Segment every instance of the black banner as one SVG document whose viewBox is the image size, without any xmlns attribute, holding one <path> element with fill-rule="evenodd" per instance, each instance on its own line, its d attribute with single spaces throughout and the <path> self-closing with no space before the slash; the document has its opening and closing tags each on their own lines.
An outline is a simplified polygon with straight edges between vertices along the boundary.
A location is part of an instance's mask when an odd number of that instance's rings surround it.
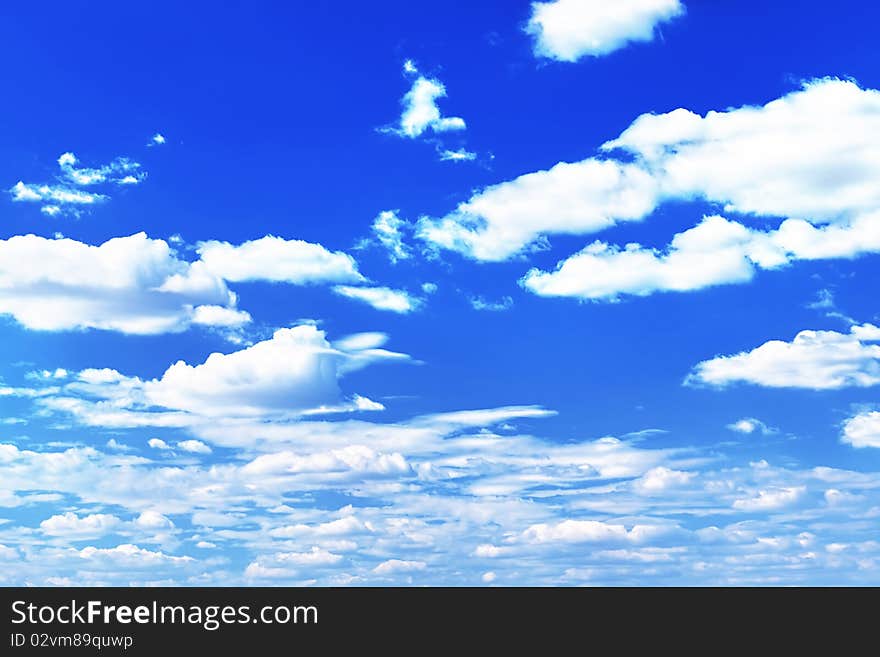
<svg viewBox="0 0 880 657">
<path fill-rule="evenodd" d="M 613 645 L 628 652 L 637 644 L 649 647 L 698 646 L 708 632 L 727 647 L 772 639 L 806 639 L 841 628 L 840 646 L 854 637 L 852 630 L 867 629 L 869 606 L 861 594 L 875 591 L 834 589 L 697 589 L 355 588 L 351 589 L 257 588 L 9 588 L 1 589 L 3 629 L 0 655 L 70 652 L 100 654 L 177 654 L 185 649 L 218 650 L 223 654 L 291 654 L 306 648 L 334 654 L 358 645 L 365 650 L 396 654 L 461 648 L 477 644 L 518 649 L 527 644 L 548 648 L 578 647 L 591 653 L 603 645 Z"/>
</svg>

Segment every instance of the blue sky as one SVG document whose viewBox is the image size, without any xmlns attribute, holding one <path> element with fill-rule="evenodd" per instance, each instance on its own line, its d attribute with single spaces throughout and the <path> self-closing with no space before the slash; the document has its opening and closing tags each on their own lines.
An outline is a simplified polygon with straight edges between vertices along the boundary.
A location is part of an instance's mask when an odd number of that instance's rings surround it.
<svg viewBox="0 0 880 657">
<path fill-rule="evenodd" d="M 880 399 L 880 317 L 876 304 L 880 246 L 880 72 L 873 49 L 877 9 L 862 1 L 757 3 L 683 0 L 559 0 L 552 2 L 475 2 L 464 11 L 413 8 L 411 3 L 153 3 L 148 7 L 102 3 L 0 8 L 0 41 L 10 63 L 0 73 L 5 93 L 0 147 L 0 550 L 2 584 L 346 585 L 859 584 L 880 582 Z"/>
</svg>

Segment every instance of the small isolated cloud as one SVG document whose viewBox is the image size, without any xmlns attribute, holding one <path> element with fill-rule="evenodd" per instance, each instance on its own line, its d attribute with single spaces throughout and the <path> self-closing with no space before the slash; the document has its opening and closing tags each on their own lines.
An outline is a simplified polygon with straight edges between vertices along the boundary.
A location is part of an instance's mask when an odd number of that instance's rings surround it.
<svg viewBox="0 0 880 657">
<path fill-rule="evenodd" d="M 555 0 L 550 2 L 532 2 L 532 15 L 525 29 L 534 39 L 534 52 L 536 56 L 567 62 L 574 62 L 585 56 L 599 57 L 620 49 L 633 42 L 645 42 L 653 40 L 656 26 L 682 15 L 685 10 L 680 0 L 618 0 L 611 2 L 604 0 Z"/>
<path fill-rule="evenodd" d="M 748 435 L 756 433 L 767 435 L 774 433 L 776 431 L 760 420 L 755 418 L 743 418 L 727 425 L 728 429 L 735 432 Z"/>
<path fill-rule="evenodd" d="M 177 444 L 177 448 L 188 453 L 203 454 L 211 454 L 212 452 L 211 448 L 203 442 L 195 439 L 191 439 L 178 442 Z"/>
<path fill-rule="evenodd" d="M 171 446 L 163 440 L 157 438 L 153 438 L 148 440 L 149 447 L 155 449 L 165 451 L 170 450 Z"/>
<path fill-rule="evenodd" d="M 404 76 L 412 81 L 411 89 L 401 99 L 402 112 L 396 126 L 381 129 L 382 131 L 392 133 L 404 138 L 413 139 L 425 137 L 429 131 L 432 135 L 428 140 L 434 144 L 441 161 L 461 162 L 474 160 L 477 156 L 460 145 L 453 148 L 447 146 L 440 137 L 465 130 L 467 126 L 463 118 L 456 116 L 443 116 L 437 101 L 447 97 L 446 87 L 438 78 L 423 75 L 412 60 L 405 60 L 403 67 Z"/>
<path fill-rule="evenodd" d="M 146 177 L 146 172 L 142 171 L 140 164 L 125 157 L 118 157 L 107 164 L 94 167 L 80 166 L 80 160 L 71 152 L 64 152 L 57 160 L 59 171 L 55 181 L 39 183 L 26 183 L 20 180 L 9 190 L 13 201 L 39 204 L 42 213 L 52 217 L 67 214 L 78 216 L 83 209 L 104 202 L 110 198 L 109 192 L 113 185 L 131 186 L 141 183 Z M 91 191 L 84 188 L 102 187 L 102 191 Z"/>
<path fill-rule="evenodd" d="M 471 161 L 475 160 L 477 156 L 476 153 L 461 148 L 454 150 L 442 150 L 440 153 L 440 161 L 447 161 L 458 162 L 467 161 Z"/>
<path fill-rule="evenodd" d="M 880 332 L 880 328 L 870 324 L 852 326 L 849 333 L 807 330 L 799 332 L 791 342 L 772 340 L 752 350 L 728 356 L 721 356 L 699 363 L 685 383 L 721 387 L 735 383 L 748 383 L 765 387 L 796 388 L 823 390 L 850 387 L 866 387 L 880 384 Z"/>
<path fill-rule="evenodd" d="M 482 297 L 479 296 L 470 298 L 470 304 L 475 310 L 497 312 L 508 310 L 513 306 L 513 299 L 509 296 L 505 296 L 498 300 L 487 300 Z"/>
<path fill-rule="evenodd" d="M 156 132 L 151 138 L 150 141 L 149 146 L 164 145 L 166 142 L 166 137 L 160 133 Z"/>
<path fill-rule="evenodd" d="M 427 564 L 422 561 L 411 561 L 395 559 L 391 559 L 381 563 L 374 568 L 373 572 L 379 575 L 389 575 L 404 572 L 411 572 L 422 571 L 427 568 Z"/>
<path fill-rule="evenodd" d="M 333 288 L 336 293 L 345 297 L 366 303 L 378 310 L 394 312 L 400 314 L 406 314 L 416 310 L 421 306 L 422 301 L 403 290 L 398 290 L 385 287 L 366 287 L 344 286 L 339 285 Z"/>
</svg>

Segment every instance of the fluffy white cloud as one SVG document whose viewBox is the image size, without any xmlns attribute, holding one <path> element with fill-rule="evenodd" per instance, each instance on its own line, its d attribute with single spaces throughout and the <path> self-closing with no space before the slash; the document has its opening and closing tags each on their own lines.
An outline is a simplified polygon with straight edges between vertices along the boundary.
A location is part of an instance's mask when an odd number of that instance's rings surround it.
<svg viewBox="0 0 880 657">
<path fill-rule="evenodd" d="M 143 232 L 126 237 L 115 238 L 95 246 L 69 239 L 48 239 L 34 235 L 15 236 L 0 242 L 0 313 L 11 315 L 25 327 L 38 330 L 60 330 L 80 328 L 98 328 L 138 334 L 148 334 L 182 330 L 192 323 L 200 306 L 218 306 L 233 312 L 236 300 L 222 280 L 207 273 L 203 267 L 181 260 L 165 241 L 148 238 Z M 211 315 L 201 314 L 200 319 L 204 322 Z"/>
<path fill-rule="evenodd" d="M 390 559 L 381 563 L 374 568 L 373 572 L 379 575 L 389 575 L 402 572 L 412 572 L 426 570 L 427 564 L 422 561 L 411 561 L 395 559 Z"/>
<path fill-rule="evenodd" d="M 93 514 L 80 517 L 70 511 L 60 515 L 55 515 L 41 522 L 40 529 L 49 536 L 63 537 L 75 540 L 91 539 L 101 537 L 116 530 L 121 524 L 121 520 L 116 516 L 105 514 Z"/>
<path fill-rule="evenodd" d="M 741 382 L 770 387 L 786 387 L 816 389 L 833 389 L 851 386 L 864 387 L 880 384 L 880 343 L 880 328 L 869 324 L 852 326 L 849 333 L 807 330 L 799 332 L 791 342 L 772 340 L 752 350 L 728 356 L 721 356 L 699 363 L 688 378 L 687 382 L 719 386 Z"/>
<path fill-rule="evenodd" d="M 870 213 L 842 224 L 817 227 L 801 219 L 787 219 L 775 230 L 764 231 L 751 229 L 740 223 L 717 216 L 706 217 L 695 227 L 676 235 L 665 251 L 646 248 L 634 243 L 628 244 L 624 249 L 598 241 L 559 263 L 553 273 L 532 268 L 520 282 L 524 287 L 541 296 L 570 296 L 595 300 L 613 300 L 624 294 L 643 296 L 662 291 L 689 291 L 717 285 L 750 281 L 757 269 L 776 269 L 800 260 L 854 257 L 865 253 L 880 252 L 880 213 Z"/>
<path fill-rule="evenodd" d="M 168 242 L 141 234 L 114 238 L 96 246 L 65 238 L 49 239 L 34 235 L 19 235 L 0 241 L 0 314 L 9 314 L 26 328 L 51 331 L 92 328 L 135 334 L 153 334 L 182 331 L 193 325 L 234 328 L 251 322 L 250 314 L 237 308 L 237 295 L 228 289 L 227 281 L 263 281 L 295 284 L 353 282 L 364 281 L 353 258 L 342 252 L 332 252 L 318 244 L 269 236 L 237 245 L 221 242 L 203 242 L 197 247 L 201 258 L 192 262 L 183 259 Z"/>
<path fill-rule="evenodd" d="M 775 430 L 769 427 L 763 422 L 755 418 L 743 418 L 726 426 L 728 429 L 735 432 L 745 434 L 752 434 L 756 432 L 766 435 L 776 432 Z"/>
<path fill-rule="evenodd" d="M 656 181 L 639 166 L 607 160 L 590 159 L 577 163 L 560 163 L 549 170 L 524 175 L 512 181 L 485 188 L 460 205 L 454 212 L 440 219 L 423 218 L 418 222 L 417 235 L 435 246 L 458 251 L 481 261 L 499 261 L 509 258 L 537 240 L 541 235 L 555 233 L 591 233 L 611 226 L 618 221 L 641 219 L 653 210 L 657 202 L 658 191 Z"/>
<path fill-rule="evenodd" d="M 612 3 L 601 0 L 554 0 L 550 2 L 533 2 L 532 15 L 525 30 L 535 38 L 534 49 L 536 56 L 569 62 L 573 62 L 585 56 L 602 56 L 619 49 L 632 42 L 645 42 L 653 39 L 655 26 L 685 13 L 681 0 L 618 0 Z"/>
<path fill-rule="evenodd" d="M 357 268 L 357 264 L 351 256 L 340 251 L 332 252 L 321 245 L 300 240 L 287 240 L 274 236 L 267 236 L 256 240 L 247 241 L 239 245 L 233 245 L 227 242 L 209 241 L 199 243 L 197 250 L 204 266 L 208 272 L 229 282 L 258 281 L 283 282 L 293 284 L 358 282 L 364 280 Z"/>
<path fill-rule="evenodd" d="M 873 138 L 880 133 L 880 92 L 843 80 L 823 78 L 762 106 L 747 106 L 701 116 L 684 109 L 641 116 L 617 138 L 601 146 L 608 158 L 623 150 L 629 161 L 597 158 L 568 163 L 485 188 L 442 218 L 421 218 L 417 233 L 427 243 L 485 261 L 505 260 L 530 247 L 539 249 L 547 235 L 558 233 L 583 234 L 599 231 L 622 221 L 642 220 L 664 201 L 700 199 L 722 204 L 727 212 L 787 219 L 776 230 L 758 231 L 718 217 L 676 237 L 665 253 L 632 244 L 624 249 L 598 242 L 562 264 L 553 274 L 534 270 L 525 279 L 526 286 L 540 293 L 599 298 L 669 289 L 686 290 L 750 278 L 755 267 L 772 268 L 802 259 L 850 257 L 879 250 L 880 194 L 875 182 L 880 176 L 880 146 Z M 640 268 L 636 273 L 621 271 L 631 266 Z"/>
<path fill-rule="evenodd" d="M 356 410 L 377 410 L 383 407 L 361 396 L 345 399 L 339 385 L 339 379 L 346 374 L 375 362 L 408 360 L 408 356 L 380 348 L 387 338 L 384 334 L 358 334 L 332 345 L 321 330 L 311 324 L 277 330 L 271 338 L 231 353 L 212 353 L 202 364 L 192 365 L 180 361 L 170 366 L 160 378 L 145 381 L 113 370 L 85 369 L 53 397 L 43 399 L 46 409 L 72 414 L 85 424 L 123 427 L 146 426 L 187 427 L 215 418 L 291 418 L 310 413 Z M 197 440 L 177 442 L 178 449 L 194 453 L 209 453 L 211 448 Z M 172 449 L 165 440 L 154 438 L 149 441 L 150 447 L 161 450 Z"/>
<path fill-rule="evenodd" d="M 186 452 L 200 454 L 209 454 L 213 452 L 210 447 L 201 441 L 193 439 L 178 442 L 176 447 Z"/>
<path fill-rule="evenodd" d="M 764 490 L 759 490 L 754 497 L 745 498 L 734 501 L 733 506 L 736 509 L 747 512 L 766 511 L 772 511 L 788 507 L 800 500 L 804 495 L 807 487 L 801 486 L 776 489 Z"/>
<path fill-rule="evenodd" d="M 857 448 L 868 447 L 880 448 L 880 412 L 874 411 L 870 411 L 858 414 L 845 422 L 843 432 L 842 441 Z"/>
<path fill-rule="evenodd" d="M 413 297 L 407 292 L 403 290 L 397 290 L 386 287 L 360 287 L 339 285 L 333 288 L 337 294 L 366 303 L 378 310 L 383 310 L 403 314 L 411 312 L 419 308 L 422 303 L 420 299 Z"/>
<path fill-rule="evenodd" d="M 466 128 L 465 121 L 459 117 L 443 117 L 437 103 L 438 99 L 446 97 L 446 89 L 442 82 L 435 78 L 429 78 L 419 74 L 417 69 L 411 60 L 407 60 L 404 65 L 404 72 L 409 76 L 415 76 L 411 89 L 405 95 L 401 101 L 403 109 L 396 134 L 410 138 L 417 138 L 429 129 L 436 133 L 462 130 Z"/>
</svg>

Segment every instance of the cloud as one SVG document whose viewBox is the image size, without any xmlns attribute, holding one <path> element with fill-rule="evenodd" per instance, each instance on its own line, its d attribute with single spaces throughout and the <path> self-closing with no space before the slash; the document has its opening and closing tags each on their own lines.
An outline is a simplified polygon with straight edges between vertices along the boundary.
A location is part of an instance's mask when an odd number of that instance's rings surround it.
<svg viewBox="0 0 880 657">
<path fill-rule="evenodd" d="M 759 433 L 765 435 L 771 434 L 777 432 L 773 428 L 769 427 L 763 422 L 755 418 L 743 418 L 726 426 L 728 429 L 735 432 L 748 435 L 755 433 Z"/>
<path fill-rule="evenodd" d="M 381 563 L 374 568 L 373 572 L 379 575 L 389 575 L 404 572 L 409 572 L 422 571 L 427 568 L 427 564 L 422 561 L 411 561 L 395 559 L 390 559 Z"/>
<path fill-rule="evenodd" d="M 166 142 L 166 138 L 162 134 L 157 132 L 151 137 L 150 142 L 148 146 L 164 145 Z"/>
<path fill-rule="evenodd" d="M 757 495 L 753 497 L 735 500 L 732 506 L 736 509 L 747 512 L 764 511 L 773 511 L 785 508 L 797 502 L 804 496 L 806 489 L 804 486 L 767 490 L 761 490 L 757 491 Z"/>
<path fill-rule="evenodd" d="M 497 301 L 490 301 L 478 296 L 478 297 L 470 297 L 470 304 L 475 310 L 482 311 L 487 311 L 498 312 L 510 309 L 513 305 L 513 299 L 509 296 L 505 296 Z"/>
<path fill-rule="evenodd" d="M 145 180 L 147 173 L 142 171 L 139 163 L 123 157 L 116 158 L 107 164 L 96 167 L 80 167 L 78 158 L 71 152 L 64 152 L 57 160 L 59 171 L 56 182 L 34 183 L 17 182 L 9 191 L 14 202 L 38 203 L 42 212 L 50 217 L 68 214 L 78 216 L 81 209 L 101 203 L 111 198 L 108 194 L 88 191 L 79 188 L 101 185 L 107 188 L 113 184 L 129 186 L 135 185 Z"/>
<path fill-rule="evenodd" d="M 130 236 L 114 238 L 96 246 L 65 238 L 48 239 L 34 235 L 19 235 L 0 241 L 0 314 L 10 315 L 20 324 L 28 329 L 52 331 L 93 328 L 142 335 L 184 331 L 194 325 L 234 329 L 251 322 L 251 314 L 237 308 L 237 295 L 227 287 L 227 282 L 262 281 L 302 285 L 364 281 L 353 258 L 342 252 L 332 252 L 318 244 L 269 236 L 237 245 L 213 241 L 198 244 L 199 260 L 186 261 L 168 242 L 139 233 Z"/>
<path fill-rule="evenodd" d="M 98 538 L 114 532 L 121 524 L 120 519 L 115 516 L 106 514 L 92 514 L 81 517 L 71 512 L 55 515 L 41 522 L 40 527 L 41 531 L 50 536 L 63 537 L 75 540 L 84 540 Z"/>
<path fill-rule="evenodd" d="M 200 440 L 185 440 L 177 443 L 178 448 L 186 452 L 200 454 L 211 454 L 212 452 L 211 448 Z"/>
<path fill-rule="evenodd" d="M 293 418 L 309 413 L 360 410 L 380 410 L 383 406 L 358 395 L 345 399 L 339 386 L 339 379 L 346 374 L 375 362 L 408 360 L 408 356 L 379 348 L 386 338 L 383 334 L 365 334 L 352 336 L 334 345 L 327 340 L 324 332 L 310 324 L 277 330 L 271 338 L 231 353 L 212 353 L 202 364 L 190 365 L 181 360 L 173 364 L 157 379 L 144 380 L 107 369 L 88 369 L 80 371 L 75 378 L 54 396 L 43 399 L 44 408 L 72 415 L 85 424 L 96 426 L 135 427 L 139 426 L 186 427 L 219 418 L 258 418 L 262 420 Z M 177 442 L 177 448 L 190 453 L 210 453 L 210 448 L 198 439 Z M 153 438 L 148 443 L 153 449 L 168 450 L 172 447 L 163 439 Z"/>
<path fill-rule="evenodd" d="M 392 263 L 412 257 L 412 250 L 404 243 L 403 234 L 404 229 L 409 228 L 409 224 L 397 216 L 397 210 L 381 211 L 374 221 L 371 227 L 375 240 L 385 248 Z"/>
<path fill-rule="evenodd" d="M 397 290 L 386 287 L 357 287 L 340 285 L 333 288 L 337 294 L 366 303 L 378 310 L 383 310 L 402 314 L 406 314 L 418 309 L 422 303 L 420 299 L 413 297 L 407 292 L 403 290 Z"/>
<path fill-rule="evenodd" d="M 355 260 L 349 255 L 340 251 L 332 252 L 321 245 L 300 240 L 288 240 L 270 235 L 238 245 L 217 241 L 206 241 L 198 244 L 197 251 L 206 270 L 216 276 L 230 282 L 260 281 L 281 282 L 300 285 L 305 284 L 354 282 L 364 281 L 363 276 L 358 272 Z"/>
<path fill-rule="evenodd" d="M 464 130 L 466 126 L 464 119 L 457 117 L 443 117 L 436 101 L 447 96 L 446 89 L 442 82 L 435 78 L 429 78 L 420 74 L 411 60 L 407 60 L 404 65 L 404 72 L 409 76 L 416 76 L 409 91 L 405 94 L 401 102 L 403 108 L 398 127 L 395 131 L 400 136 L 411 138 L 419 137 L 428 130 L 438 133 Z"/>
<path fill-rule="evenodd" d="M 572 276 L 535 273 L 527 280 L 534 288 L 560 294 L 570 288 L 575 296 L 600 297 L 620 293 L 645 294 L 656 289 L 694 289 L 733 280 L 748 280 L 752 267 L 775 268 L 790 260 L 846 257 L 877 250 L 880 193 L 874 183 L 880 174 L 880 146 L 870 139 L 880 133 L 880 92 L 843 80 L 821 78 L 763 106 L 746 106 L 701 116 L 685 109 L 639 116 L 619 137 L 602 144 L 602 156 L 556 166 L 479 190 L 449 214 L 438 218 L 422 217 L 416 234 L 432 246 L 453 250 L 480 261 L 503 261 L 530 249 L 543 248 L 549 234 L 591 234 L 623 222 L 643 220 L 663 202 L 699 200 L 722 204 L 726 213 L 786 219 L 773 231 L 755 231 L 735 222 L 722 228 L 720 218 L 678 236 L 668 253 L 635 246 L 623 249 L 599 242 L 586 249 L 567 270 Z M 681 262 L 700 256 L 696 237 L 734 239 L 734 244 L 707 239 L 710 250 L 730 246 L 728 269 L 717 273 L 708 263 L 697 263 L 698 273 L 681 272 Z M 617 280 L 621 261 L 643 262 L 662 282 Z M 578 280 L 574 263 L 609 278 L 602 287 Z M 620 153 L 627 161 L 614 159 Z"/>
<path fill-rule="evenodd" d="M 747 383 L 768 387 L 784 387 L 823 390 L 847 387 L 866 387 L 880 384 L 880 336 L 880 328 L 869 324 L 852 326 L 849 333 L 807 330 L 799 332 L 791 342 L 772 340 L 752 350 L 728 356 L 720 356 L 697 364 L 687 380 L 688 384 L 703 384 L 720 387 L 736 383 Z"/>
<path fill-rule="evenodd" d="M 148 440 L 148 444 L 150 448 L 161 450 L 170 450 L 171 446 L 163 440 L 157 438 L 153 438 Z"/>
<path fill-rule="evenodd" d="M 630 43 L 652 41 L 656 25 L 682 15 L 685 9 L 680 0 L 621 0 L 611 3 L 600 0 L 555 0 L 551 2 L 532 2 L 532 17 L 524 30 L 534 38 L 534 51 L 536 56 L 568 62 L 573 62 L 585 56 L 601 57 L 624 47 Z"/>
<path fill-rule="evenodd" d="M 758 269 L 778 269 L 799 260 L 855 257 L 862 254 L 880 252 L 880 212 L 860 216 L 845 224 L 817 227 L 801 219 L 786 219 L 776 230 L 764 231 L 751 229 L 740 223 L 717 216 L 706 217 L 695 227 L 676 235 L 664 251 L 647 248 L 635 243 L 627 244 L 624 249 L 598 241 L 558 264 L 552 273 L 533 268 L 520 281 L 522 286 L 541 296 L 569 296 L 594 300 L 615 300 L 622 294 L 644 296 L 657 292 L 697 290 L 717 285 L 750 281 Z"/>
<path fill-rule="evenodd" d="M 842 437 L 842 442 L 849 444 L 857 448 L 869 447 L 880 448 L 880 412 L 874 411 L 870 411 L 858 414 L 845 422 Z"/>
<path fill-rule="evenodd" d="M 34 235 L 15 236 L 0 242 L 0 313 L 10 315 L 25 328 L 52 331 L 91 328 L 104 329 L 136 334 L 151 334 L 184 330 L 198 317 L 202 322 L 209 318 L 198 307 L 205 306 L 222 307 L 233 314 L 236 299 L 221 279 L 211 275 L 201 266 L 182 261 L 165 241 L 148 238 L 143 232 L 126 237 L 114 238 L 95 246 L 69 239 L 48 239 Z M 228 313 L 223 315 L 224 325 L 228 325 Z M 247 320 L 244 314 L 237 314 L 241 321 Z"/>
<path fill-rule="evenodd" d="M 445 149 L 440 152 L 440 161 L 447 161 L 458 162 L 467 161 L 472 161 L 476 159 L 477 155 L 475 152 L 468 151 L 463 148 L 453 150 Z"/>
</svg>

